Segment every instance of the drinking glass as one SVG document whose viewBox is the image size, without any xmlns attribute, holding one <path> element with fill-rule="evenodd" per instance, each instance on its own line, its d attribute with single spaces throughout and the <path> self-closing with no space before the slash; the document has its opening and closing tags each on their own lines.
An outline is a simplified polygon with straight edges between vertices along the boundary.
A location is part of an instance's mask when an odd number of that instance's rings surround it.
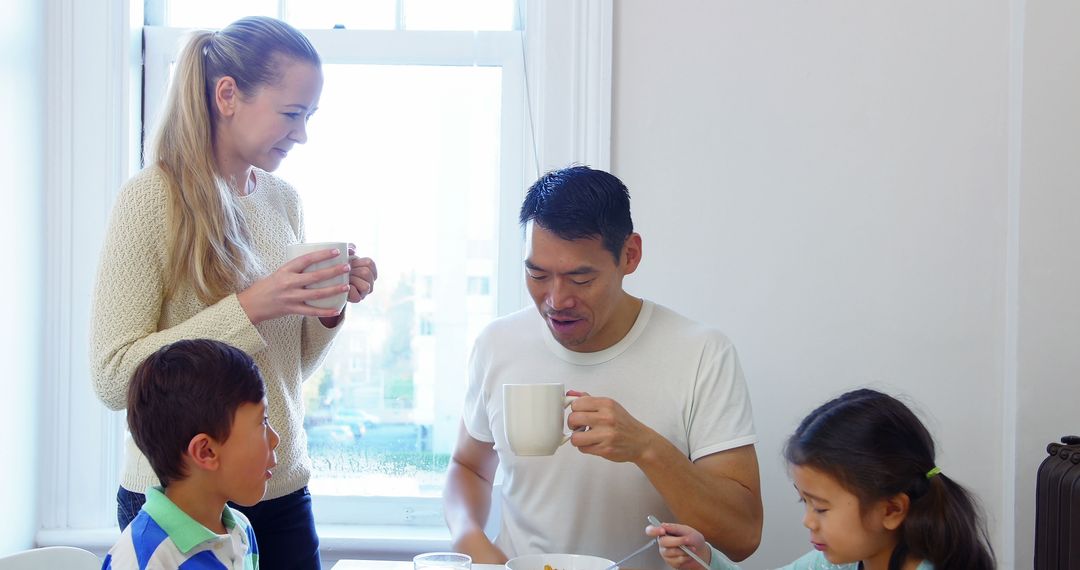
<svg viewBox="0 0 1080 570">
<path fill-rule="evenodd" d="M 450 552 L 433 552 L 420 554 L 413 558 L 414 570 L 471 570 L 471 557 L 465 554 Z"/>
</svg>

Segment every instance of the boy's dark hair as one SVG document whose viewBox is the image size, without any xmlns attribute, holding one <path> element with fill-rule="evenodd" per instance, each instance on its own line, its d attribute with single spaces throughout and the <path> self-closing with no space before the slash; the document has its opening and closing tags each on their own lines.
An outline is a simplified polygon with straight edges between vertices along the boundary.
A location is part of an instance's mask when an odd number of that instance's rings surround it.
<svg viewBox="0 0 1080 570">
<path fill-rule="evenodd" d="M 200 339 L 179 341 L 163 347 L 145 359 L 134 372 L 128 391 L 127 408 L 128 428 L 137 446 L 147 458 L 156 475 L 165 486 L 186 477 L 183 457 L 192 438 L 203 432 L 221 443 L 228 438 L 236 411 L 243 403 L 260 403 L 265 395 L 265 386 L 256 365 L 246 353 L 229 345 L 214 340 Z"/>
<path fill-rule="evenodd" d="M 565 240 L 572 240 L 584 238 L 599 238 L 606 250 L 612 253 L 618 266 L 624 243 L 633 231 L 628 188 L 613 174 L 583 166 L 574 166 L 549 172 L 536 181 L 529 189 L 520 210 L 519 221 L 523 225 L 531 221 Z"/>
<path fill-rule="evenodd" d="M 976 501 L 962 486 L 936 470 L 934 443 L 929 431 L 908 407 L 894 397 L 869 389 L 861 389 L 846 393 L 814 410 L 800 424 L 787 443 L 784 454 L 789 464 L 812 468 L 832 476 L 847 490 L 858 497 L 862 507 L 904 492 L 910 499 L 909 511 L 899 531 L 899 541 L 890 560 L 889 570 L 899 569 L 908 555 L 929 561 L 938 570 L 992 570 L 995 566 L 994 556 Z"/>
</svg>

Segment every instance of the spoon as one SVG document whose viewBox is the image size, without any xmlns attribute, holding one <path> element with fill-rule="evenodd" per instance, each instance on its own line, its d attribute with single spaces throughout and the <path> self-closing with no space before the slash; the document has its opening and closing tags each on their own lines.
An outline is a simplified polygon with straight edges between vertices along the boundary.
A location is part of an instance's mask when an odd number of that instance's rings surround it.
<svg viewBox="0 0 1080 570">
<path fill-rule="evenodd" d="M 603 570 L 613 570 L 619 567 L 623 563 L 644 551 L 655 544 L 658 540 L 654 538 L 648 542 L 638 549 L 629 555 L 611 565 Z"/>
<path fill-rule="evenodd" d="M 705 562 L 697 555 L 684 545 L 679 545 L 680 549 L 707 570 L 711 567 Z M 659 528 L 662 524 L 654 515 L 648 515 L 647 519 L 650 524 Z"/>
</svg>

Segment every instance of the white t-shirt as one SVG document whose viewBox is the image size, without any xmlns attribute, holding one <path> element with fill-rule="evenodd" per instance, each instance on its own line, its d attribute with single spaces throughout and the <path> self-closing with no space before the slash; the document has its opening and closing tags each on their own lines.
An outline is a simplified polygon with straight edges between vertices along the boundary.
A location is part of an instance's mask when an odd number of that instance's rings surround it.
<svg viewBox="0 0 1080 570">
<path fill-rule="evenodd" d="M 465 427 L 474 439 L 493 443 L 503 471 L 501 525 L 495 544 L 509 556 L 538 553 L 591 554 L 617 560 L 646 543 L 646 516 L 651 513 L 666 522 L 675 519 L 643 472 L 633 463 L 617 463 L 580 452 L 569 443 L 559 448 L 553 456 L 523 457 L 514 456 L 506 440 L 502 412 L 502 384 L 562 382 L 566 388 L 614 399 L 638 420 L 661 434 L 693 461 L 711 454 L 757 442 L 748 393 L 733 345 L 723 334 L 645 300 L 634 326 L 619 343 L 602 351 L 584 354 L 567 350 L 556 342 L 535 308 L 528 308 L 490 323 L 478 337 L 469 362 L 469 382 L 463 415 Z M 640 568 L 666 567 L 654 548 L 626 564 Z"/>
</svg>

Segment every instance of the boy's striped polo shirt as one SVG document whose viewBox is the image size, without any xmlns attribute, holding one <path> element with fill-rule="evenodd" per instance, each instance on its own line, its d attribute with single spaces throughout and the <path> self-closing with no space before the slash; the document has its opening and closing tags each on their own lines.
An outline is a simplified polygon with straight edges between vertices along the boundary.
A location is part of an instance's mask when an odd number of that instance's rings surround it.
<svg viewBox="0 0 1080 570">
<path fill-rule="evenodd" d="M 160 487 L 151 487 L 146 494 L 146 502 L 105 558 L 102 570 L 148 570 L 169 569 L 192 570 L 258 570 L 258 548 L 251 525 L 243 514 L 226 506 L 222 514 L 222 521 L 228 532 L 224 535 L 216 534 L 194 520 L 167 498 Z"/>
</svg>

